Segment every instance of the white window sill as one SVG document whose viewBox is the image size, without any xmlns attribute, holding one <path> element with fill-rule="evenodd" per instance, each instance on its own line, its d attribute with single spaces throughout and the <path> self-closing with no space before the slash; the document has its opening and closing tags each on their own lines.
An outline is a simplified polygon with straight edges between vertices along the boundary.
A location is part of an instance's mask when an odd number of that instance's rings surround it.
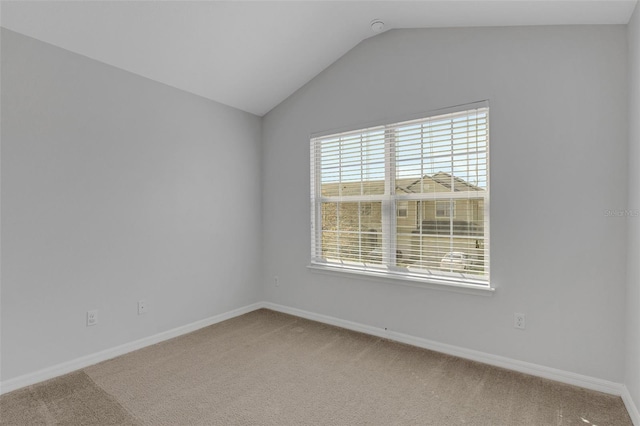
<svg viewBox="0 0 640 426">
<path fill-rule="evenodd" d="M 316 273 L 321 273 L 333 275 L 349 276 L 362 279 L 368 279 L 380 282 L 388 282 L 393 281 L 393 284 L 429 289 L 484 296 L 491 296 L 495 293 L 495 288 L 490 286 L 444 280 L 427 277 L 393 272 L 380 270 L 364 270 L 353 268 L 354 269 L 316 263 L 312 263 L 306 267 Z"/>
</svg>

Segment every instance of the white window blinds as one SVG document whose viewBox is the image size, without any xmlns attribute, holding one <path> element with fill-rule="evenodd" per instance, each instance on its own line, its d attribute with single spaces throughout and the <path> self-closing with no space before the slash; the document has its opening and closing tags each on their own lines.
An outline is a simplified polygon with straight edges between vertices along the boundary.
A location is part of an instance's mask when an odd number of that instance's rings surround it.
<svg viewBox="0 0 640 426">
<path fill-rule="evenodd" d="M 489 110 L 486 101 L 452 111 L 414 120 L 319 137 L 311 138 L 312 263 L 333 268 L 446 283 L 489 286 Z"/>
</svg>

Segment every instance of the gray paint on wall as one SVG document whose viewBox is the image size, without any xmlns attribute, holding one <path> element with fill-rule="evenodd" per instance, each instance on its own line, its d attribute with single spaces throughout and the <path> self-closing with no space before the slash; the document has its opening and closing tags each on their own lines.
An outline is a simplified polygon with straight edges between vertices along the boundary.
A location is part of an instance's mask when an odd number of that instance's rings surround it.
<svg viewBox="0 0 640 426">
<path fill-rule="evenodd" d="M 627 219 L 628 225 L 627 281 L 626 311 L 627 315 L 626 344 L 626 373 L 624 381 L 636 405 L 640 410 L 640 261 L 640 217 L 629 216 Z M 628 210 L 633 211 L 640 211 L 640 64 L 640 7 L 637 6 L 628 27 L 629 67 L 629 165 Z"/>
<path fill-rule="evenodd" d="M 2 381 L 151 335 L 259 301 L 260 237 L 260 118 L 135 75 L 21 35 L 2 28 L 2 310 Z M 86 310 L 99 309 L 99 325 L 85 327 Z M 137 316 L 137 300 L 146 299 L 150 313 Z"/>
<path fill-rule="evenodd" d="M 263 118 L 263 226 L 265 298 L 269 301 L 432 340 L 616 382 L 623 381 L 626 227 L 624 218 L 606 217 L 605 210 L 625 208 L 627 185 L 626 43 L 624 26 L 549 27 L 394 30 L 364 41 Z M 309 134 L 337 129 L 355 128 L 371 122 L 391 121 L 422 112 L 485 99 L 491 102 L 491 226 L 492 280 L 498 291 L 489 297 L 402 286 L 393 283 L 314 273 L 306 268 L 309 262 Z M 514 311 L 527 314 L 527 330 L 512 328 Z M 272 285 L 274 276 L 279 275 L 279 287 Z"/>
</svg>

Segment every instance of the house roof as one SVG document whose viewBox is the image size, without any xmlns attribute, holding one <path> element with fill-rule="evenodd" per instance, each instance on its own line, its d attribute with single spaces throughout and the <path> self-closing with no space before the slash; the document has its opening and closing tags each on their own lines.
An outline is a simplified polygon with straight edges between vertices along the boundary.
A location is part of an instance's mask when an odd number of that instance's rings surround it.
<svg viewBox="0 0 640 426">
<path fill-rule="evenodd" d="M 436 184 L 447 190 L 452 190 L 452 178 L 453 180 L 453 192 L 466 191 L 481 191 L 483 189 L 464 180 L 458 177 L 445 172 L 440 171 L 432 175 L 424 175 L 423 177 L 416 180 L 412 180 L 410 184 L 403 187 L 399 182 L 404 182 L 401 180 L 396 180 L 396 189 L 399 189 L 407 193 L 415 193 L 421 191 L 417 187 L 420 182 L 427 180 Z"/>
<path fill-rule="evenodd" d="M 404 178 L 396 179 L 396 191 L 401 191 L 408 194 L 415 193 L 420 193 L 419 183 L 422 182 L 428 186 L 426 192 L 449 192 L 451 189 L 451 184 L 452 176 L 445 172 L 439 172 L 432 175 L 425 175 L 421 178 L 417 179 L 413 178 Z M 371 180 L 364 182 L 357 181 L 347 182 L 339 182 L 323 184 L 323 193 L 328 196 L 345 195 L 361 195 L 361 184 L 366 184 L 366 190 L 370 193 L 379 194 L 384 192 L 385 180 Z M 459 177 L 453 176 L 453 187 L 454 192 L 465 191 L 481 191 L 484 189 L 467 182 Z"/>
<path fill-rule="evenodd" d="M 548 1 L 528 0 L 424 1 L 279 1 L 2 1 L 0 14 L 3 27 L 160 82 L 260 116 L 265 114 L 362 41 L 377 34 L 371 28 L 372 19 L 382 19 L 386 29 L 451 27 L 580 24 L 627 24 L 637 0 L 592 0 Z"/>
<path fill-rule="evenodd" d="M 453 180 L 453 192 L 466 191 L 479 191 L 483 190 L 483 189 L 464 180 L 459 177 L 455 176 L 445 172 L 439 172 L 429 177 L 436 182 L 449 189 L 452 189 L 452 182 Z"/>
</svg>

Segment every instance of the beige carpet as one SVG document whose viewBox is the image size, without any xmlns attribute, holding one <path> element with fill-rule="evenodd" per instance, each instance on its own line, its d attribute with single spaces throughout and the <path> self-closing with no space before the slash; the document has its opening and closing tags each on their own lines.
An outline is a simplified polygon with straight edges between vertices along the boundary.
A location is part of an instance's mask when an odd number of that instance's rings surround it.
<svg viewBox="0 0 640 426">
<path fill-rule="evenodd" d="M 266 310 L 259 310 L 117 358 L 50 381 L 0 396 L 0 424 L 13 425 L 59 424 L 70 425 L 361 425 L 632 425 L 620 398 L 509 371 Z"/>
</svg>

